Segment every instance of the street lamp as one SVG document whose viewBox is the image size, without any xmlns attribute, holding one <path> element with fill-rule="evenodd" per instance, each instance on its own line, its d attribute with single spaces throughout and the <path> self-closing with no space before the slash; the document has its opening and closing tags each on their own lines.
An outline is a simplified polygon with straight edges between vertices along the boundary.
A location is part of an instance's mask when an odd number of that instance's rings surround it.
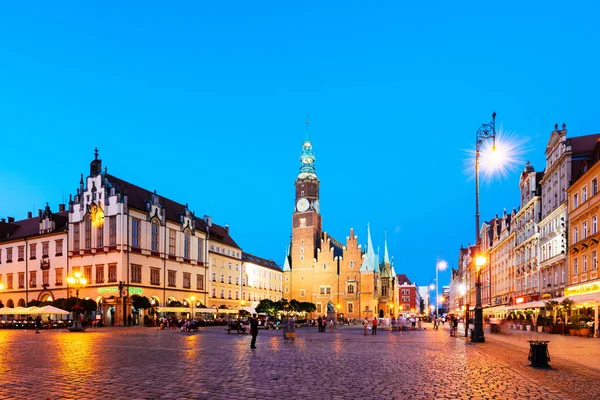
<svg viewBox="0 0 600 400">
<path fill-rule="evenodd" d="M 67 281 L 69 285 L 75 288 L 76 294 L 76 309 L 80 308 L 79 307 L 79 290 L 84 287 L 87 283 L 87 279 L 81 275 L 82 274 L 78 271 L 73 274 L 73 276 L 67 277 Z M 69 331 L 74 332 L 81 332 L 85 331 L 79 319 L 79 311 L 77 311 L 77 316 L 74 321 L 72 327 L 69 328 Z"/>
<path fill-rule="evenodd" d="M 447 267 L 447 261 L 438 259 L 436 263 L 436 279 L 435 277 L 436 284 L 435 288 L 436 292 L 436 304 L 435 315 L 436 321 L 438 317 L 439 303 L 439 284 L 438 271 L 440 270 L 444 271 Z"/>
<path fill-rule="evenodd" d="M 477 251 L 479 251 L 480 233 L 479 196 L 479 159 L 483 143 L 488 139 L 492 138 L 492 152 L 495 151 L 496 138 L 495 123 L 496 112 L 492 112 L 492 121 L 486 124 L 482 124 L 476 132 L 475 172 L 475 204 L 476 244 Z M 483 313 L 481 301 L 481 286 L 480 267 L 485 264 L 485 258 L 481 259 L 478 255 L 476 262 L 477 270 L 476 279 L 476 295 L 475 318 L 474 332 L 471 341 L 474 342 L 485 342 L 483 330 Z M 477 263 L 482 261 L 482 265 Z"/>
</svg>

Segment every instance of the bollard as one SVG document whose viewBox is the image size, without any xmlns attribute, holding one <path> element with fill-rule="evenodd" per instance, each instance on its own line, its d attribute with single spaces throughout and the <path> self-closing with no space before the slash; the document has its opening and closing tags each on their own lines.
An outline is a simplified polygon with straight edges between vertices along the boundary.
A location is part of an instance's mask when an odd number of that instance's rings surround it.
<svg viewBox="0 0 600 400">
<path fill-rule="evenodd" d="M 528 359 L 531 363 L 530 365 L 534 367 L 543 368 L 549 368 L 548 360 L 550 362 L 550 357 L 548 351 L 548 345 L 549 341 L 529 340 L 530 346 L 530 350 L 529 354 Z"/>
</svg>

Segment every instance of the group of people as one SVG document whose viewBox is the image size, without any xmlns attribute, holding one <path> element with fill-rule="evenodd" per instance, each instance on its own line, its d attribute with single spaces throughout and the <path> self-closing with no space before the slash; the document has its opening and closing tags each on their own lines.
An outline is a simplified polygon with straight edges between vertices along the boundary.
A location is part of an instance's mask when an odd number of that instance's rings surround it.
<svg viewBox="0 0 600 400">
<path fill-rule="evenodd" d="M 369 320 L 369 318 L 365 317 L 363 321 L 364 336 L 365 334 L 366 336 L 369 329 L 370 327 L 371 329 L 371 334 L 376 336 L 377 332 L 377 328 L 379 324 L 379 322 L 377 318 L 376 317 L 372 319 L 372 321 Z"/>
<path fill-rule="evenodd" d="M 328 321 L 326 317 L 323 317 L 319 316 L 316 321 L 318 327 L 318 331 L 321 332 L 333 332 L 333 331 L 336 327 L 336 323 L 334 319 L 330 317 Z"/>
</svg>

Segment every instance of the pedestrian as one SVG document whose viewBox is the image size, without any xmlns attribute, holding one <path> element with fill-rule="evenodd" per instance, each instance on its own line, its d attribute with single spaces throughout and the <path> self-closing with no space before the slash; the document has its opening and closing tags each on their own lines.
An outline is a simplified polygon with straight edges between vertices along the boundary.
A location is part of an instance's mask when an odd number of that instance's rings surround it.
<svg viewBox="0 0 600 400">
<path fill-rule="evenodd" d="M 364 334 L 364 335 L 368 335 L 367 334 L 369 323 L 368 318 L 366 317 L 365 317 L 363 322 Z"/>
<path fill-rule="evenodd" d="M 35 320 L 36 334 L 39 334 L 42 326 L 42 319 L 40 315 L 38 315 Z"/>
<path fill-rule="evenodd" d="M 377 328 L 378 322 L 376 317 L 374 317 L 372 323 L 372 335 L 376 335 L 377 331 Z"/>
<path fill-rule="evenodd" d="M 252 337 L 250 349 L 256 349 L 256 340 L 258 332 L 258 319 L 256 314 L 252 314 L 254 315 L 250 321 L 250 333 Z"/>
<path fill-rule="evenodd" d="M 132 324 L 132 315 L 130 314 L 127 319 L 128 325 L 129 326 L 133 325 Z"/>
<path fill-rule="evenodd" d="M 318 331 L 319 332 L 323 331 L 322 330 L 322 323 L 323 321 L 320 315 L 317 319 Z"/>
<path fill-rule="evenodd" d="M 418 330 L 420 331 L 422 328 L 422 322 L 420 317 L 418 317 L 417 320 Z"/>
</svg>

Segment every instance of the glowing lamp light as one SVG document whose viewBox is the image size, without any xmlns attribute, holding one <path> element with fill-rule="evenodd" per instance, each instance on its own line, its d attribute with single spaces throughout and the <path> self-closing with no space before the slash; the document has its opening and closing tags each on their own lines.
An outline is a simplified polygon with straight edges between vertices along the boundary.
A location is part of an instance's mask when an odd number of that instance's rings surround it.
<svg viewBox="0 0 600 400">
<path fill-rule="evenodd" d="M 486 257 L 481 255 L 479 256 L 477 256 L 475 260 L 475 263 L 478 269 L 485 265 L 486 263 Z"/>
<path fill-rule="evenodd" d="M 0 284 L 0 291 L 4 290 L 4 285 L 2 284 Z"/>
</svg>

